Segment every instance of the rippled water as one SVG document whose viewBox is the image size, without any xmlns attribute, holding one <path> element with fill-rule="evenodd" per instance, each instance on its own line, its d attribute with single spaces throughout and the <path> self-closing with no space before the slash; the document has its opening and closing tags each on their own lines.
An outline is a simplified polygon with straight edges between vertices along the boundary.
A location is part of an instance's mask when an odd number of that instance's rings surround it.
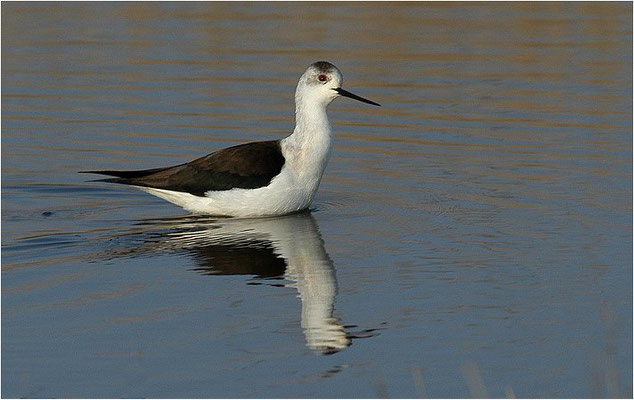
<svg viewBox="0 0 634 400">
<path fill-rule="evenodd" d="M 632 3 L 360 3 L 2 3 L 2 395 L 10 397 L 632 397 Z M 88 169 L 139 169 L 182 163 L 231 144 L 284 137 L 293 129 L 293 89 L 306 65 L 324 58 L 342 69 L 347 89 L 384 105 L 378 108 L 339 98 L 328 110 L 336 136 L 333 155 L 310 213 L 257 220 L 218 220 L 189 216 L 178 208 L 141 192 L 89 181 L 76 171 Z"/>
</svg>

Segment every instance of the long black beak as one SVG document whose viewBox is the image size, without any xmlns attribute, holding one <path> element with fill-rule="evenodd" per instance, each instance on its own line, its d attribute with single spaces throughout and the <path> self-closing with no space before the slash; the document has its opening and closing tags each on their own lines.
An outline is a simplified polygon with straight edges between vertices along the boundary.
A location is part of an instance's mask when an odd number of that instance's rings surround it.
<svg viewBox="0 0 634 400">
<path fill-rule="evenodd" d="M 332 90 L 334 90 L 337 92 L 342 96 L 348 97 L 365 103 L 377 106 L 381 106 L 381 105 L 377 103 L 361 97 L 347 91 L 341 88 L 336 88 Z"/>
</svg>

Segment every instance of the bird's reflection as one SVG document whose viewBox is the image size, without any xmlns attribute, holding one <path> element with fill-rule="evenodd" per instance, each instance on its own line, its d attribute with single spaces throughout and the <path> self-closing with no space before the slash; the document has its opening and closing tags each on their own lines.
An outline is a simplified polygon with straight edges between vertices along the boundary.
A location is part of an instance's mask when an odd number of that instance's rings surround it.
<svg viewBox="0 0 634 400">
<path fill-rule="evenodd" d="M 292 282 L 279 285 L 297 289 L 302 306 L 301 323 L 308 347 L 322 354 L 331 354 L 349 346 L 353 335 L 347 334 L 338 318 L 334 316 L 334 303 L 337 289 L 334 265 L 325 250 L 316 222 L 310 212 L 306 212 L 281 217 L 254 219 L 210 219 L 190 217 L 181 219 L 144 222 L 153 226 L 154 233 L 149 237 L 145 235 L 144 246 L 135 246 L 133 253 L 160 250 L 175 250 L 188 252 L 197 262 L 196 272 L 206 275 L 252 275 L 259 278 L 286 280 Z"/>
</svg>

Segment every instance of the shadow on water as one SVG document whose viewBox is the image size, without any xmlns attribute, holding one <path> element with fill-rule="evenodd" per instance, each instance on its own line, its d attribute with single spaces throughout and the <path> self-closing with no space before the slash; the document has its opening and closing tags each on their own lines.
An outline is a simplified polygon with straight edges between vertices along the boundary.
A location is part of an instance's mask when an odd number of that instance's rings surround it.
<svg viewBox="0 0 634 400">
<path fill-rule="evenodd" d="M 286 216 L 255 219 L 221 219 L 191 216 L 175 218 L 142 220 L 136 224 L 142 230 L 112 238 L 120 244 L 98 258 L 136 257 L 153 256 L 158 252 L 173 252 L 188 254 L 198 265 L 191 270 L 205 276 L 236 275 L 250 275 L 254 277 L 247 284 L 295 288 L 302 303 L 301 316 L 301 325 L 309 348 L 323 355 L 333 354 L 350 346 L 353 339 L 373 337 L 383 328 L 369 329 L 353 332 L 355 325 L 343 325 L 338 317 L 334 315 L 334 306 L 337 289 L 335 266 L 327 253 L 315 219 L 309 211 Z"/>
</svg>

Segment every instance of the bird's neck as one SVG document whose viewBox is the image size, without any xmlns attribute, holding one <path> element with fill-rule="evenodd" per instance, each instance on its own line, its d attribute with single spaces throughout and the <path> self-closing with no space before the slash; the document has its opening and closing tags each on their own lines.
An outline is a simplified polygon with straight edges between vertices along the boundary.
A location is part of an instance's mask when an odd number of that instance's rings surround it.
<svg viewBox="0 0 634 400">
<path fill-rule="evenodd" d="M 317 136 L 321 136 L 321 135 L 330 137 L 331 133 L 331 129 L 326 111 L 326 106 L 317 102 L 304 99 L 300 97 L 296 99 L 296 125 L 293 134 L 301 138 L 301 140 L 306 140 L 311 141 Z"/>
<path fill-rule="evenodd" d="M 302 150 L 306 155 L 316 159 L 327 158 L 330 152 L 332 131 L 329 122 L 325 106 L 319 103 L 308 101 L 304 101 L 301 98 L 296 100 L 296 125 L 293 133 L 286 139 L 289 145 L 291 145 L 298 151 Z"/>
<path fill-rule="evenodd" d="M 282 141 L 286 151 L 285 157 L 289 158 L 297 173 L 307 178 L 316 180 L 317 186 L 330 156 L 332 133 L 328 119 L 325 106 L 318 103 L 308 101 L 304 101 L 300 98 L 296 100 L 296 124 L 294 132 Z"/>
</svg>

